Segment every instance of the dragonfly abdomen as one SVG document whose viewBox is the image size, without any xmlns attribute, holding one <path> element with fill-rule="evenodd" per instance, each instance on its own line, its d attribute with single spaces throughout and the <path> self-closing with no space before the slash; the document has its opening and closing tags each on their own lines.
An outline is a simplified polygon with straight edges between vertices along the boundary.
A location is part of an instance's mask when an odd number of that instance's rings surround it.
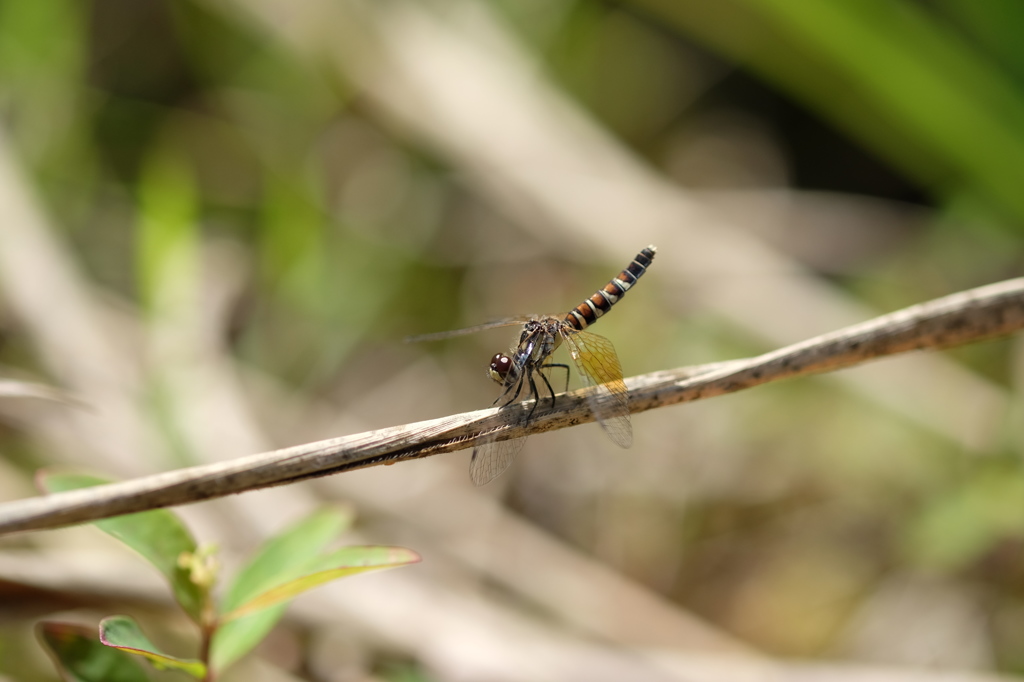
<svg viewBox="0 0 1024 682">
<path fill-rule="evenodd" d="M 582 331 L 592 324 L 612 307 L 636 282 L 646 271 L 655 256 L 656 248 L 651 245 L 641 251 L 628 266 L 602 288 L 568 313 L 564 320 L 575 329 Z"/>
</svg>

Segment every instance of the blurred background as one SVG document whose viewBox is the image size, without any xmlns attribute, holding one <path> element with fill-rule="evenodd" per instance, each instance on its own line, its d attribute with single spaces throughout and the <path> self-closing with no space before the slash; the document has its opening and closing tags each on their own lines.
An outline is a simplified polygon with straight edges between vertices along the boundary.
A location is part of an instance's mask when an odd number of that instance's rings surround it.
<svg viewBox="0 0 1024 682">
<path fill-rule="evenodd" d="M 497 391 L 484 375 L 488 358 L 517 338 L 508 328 L 426 345 L 401 339 L 523 313 L 563 313 L 610 279 L 646 244 L 658 245 L 658 259 L 625 300 L 593 330 L 615 343 L 626 376 L 756 354 L 917 302 L 1020 275 L 1024 253 L 1024 5 L 1016 0 L 864 0 L 854 3 L 729 0 L 314 1 L 256 0 L 0 0 L 0 376 L 61 387 L 87 406 L 14 396 L 0 400 L 0 500 L 31 496 L 33 471 L 56 463 L 127 478 L 489 406 Z M 350 543 L 400 544 L 424 555 L 421 565 L 340 582 L 299 600 L 238 679 L 383 680 L 536 680 L 913 679 L 925 668 L 972 680 L 1024 672 L 1024 521 L 1019 340 L 1007 338 L 946 353 L 898 357 L 843 372 L 633 416 L 634 447 L 620 452 L 594 424 L 533 437 L 512 469 L 483 489 L 469 484 L 465 451 L 182 508 L 201 540 L 220 544 L 228 572 L 262 539 L 324 503 L 349 503 L 360 520 Z M 91 528 L 7 537 L 0 545 L 0 677 L 56 680 L 31 633 L 37 619 L 131 613 L 171 652 L 189 655 L 192 635 L 147 565 Z"/>
</svg>

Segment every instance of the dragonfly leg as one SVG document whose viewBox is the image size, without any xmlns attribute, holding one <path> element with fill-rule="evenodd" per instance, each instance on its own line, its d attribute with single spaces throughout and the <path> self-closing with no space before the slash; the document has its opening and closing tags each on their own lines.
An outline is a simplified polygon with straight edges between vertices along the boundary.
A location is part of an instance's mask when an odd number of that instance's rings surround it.
<svg viewBox="0 0 1024 682">
<path fill-rule="evenodd" d="M 555 400 L 555 394 L 551 385 L 548 379 L 543 372 L 538 372 L 539 375 L 548 389 L 552 400 L 553 404 Z M 538 402 L 540 398 L 538 394 L 537 398 Z"/>
<path fill-rule="evenodd" d="M 509 385 L 505 389 L 492 404 L 496 404 L 512 391 L 513 386 L 515 386 L 515 390 L 512 396 L 508 400 L 501 404 L 501 407 L 505 407 L 517 400 L 522 390 L 524 383 L 524 378 L 521 374 L 514 384 Z"/>
<path fill-rule="evenodd" d="M 555 392 L 552 387 L 550 382 L 543 371 L 538 372 L 538 373 L 546 386 L 551 396 L 552 406 L 553 408 L 557 401 Z M 551 367 L 564 367 L 566 370 L 566 382 L 568 382 L 568 367 L 556 364 L 552 364 L 548 365 L 542 365 L 541 370 Z M 540 398 L 538 394 L 537 398 L 538 402 Z"/>
<path fill-rule="evenodd" d="M 535 398 L 526 419 L 526 423 L 531 420 L 539 402 L 540 398 L 533 376 L 533 372 L 527 372 L 527 377 L 531 391 L 531 395 Z M 542 372 L 538 372 L 550 390 L 550 385 Z"/>
<path fill-rule="evenodd" d="M 565 386 L 564 391 L 568 391 L 569 376 L 570 370 L 568 365 L 559 363 L 550 363 L 542 366 L 542 369 L 553 368 L 557 368 L 564 369 L 566 373 L 565 378 Z M 553 400 L 555 394 L 552 390 L 552 394 Z M 548 387 L 551 388 L 549 383 Z"/>
</svg>

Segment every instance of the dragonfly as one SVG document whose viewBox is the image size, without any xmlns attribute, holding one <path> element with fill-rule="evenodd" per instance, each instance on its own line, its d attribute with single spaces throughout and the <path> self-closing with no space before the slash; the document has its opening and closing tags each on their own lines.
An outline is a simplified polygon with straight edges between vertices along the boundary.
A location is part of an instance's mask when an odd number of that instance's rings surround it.
<svg viewBox="0 0 1024 682">
<path fill-rule="evenodd" d="M 545 387 L 554 405 L 557 398 L 546 372 L 564 368 L 568 388 L 569 365 L 549 361 L 557 348 L 564 344 L 583 382 L 590 390 L 587 395 L 588 405 L 598 422 L 613 442 L 624 448 L 632 446 L 632 433 L 628 405 L 628 393 L 618 357 L 610 340 L 586 330 L 615 305 L 646 271 L 655 257 L 656 247 L 648 246 L 640 251 L 628 266 L 595 293 L 564 315 L 531 315 L 505 318 L 467 328 L 413 337 L 412 341 L 433 341 L 508 326 L 523 325 L 519 340 L 507 353 L 497 353 L 491 359 L 487 372 L 488 376 L 503 388 L 494 404 L 504 408 L 519 400 L 535 400 L 529 411 L 521 411 L 507 423 L 511 426 L 529 426 L 541 397 L 540 386 Z M 475 485 L 484 485 L 500 475 L 512 464 L 525 443 L 526 436 L 502 441 L 492 440 L 476 447 L 471 457 L 470 478 Z"/>
</svg>

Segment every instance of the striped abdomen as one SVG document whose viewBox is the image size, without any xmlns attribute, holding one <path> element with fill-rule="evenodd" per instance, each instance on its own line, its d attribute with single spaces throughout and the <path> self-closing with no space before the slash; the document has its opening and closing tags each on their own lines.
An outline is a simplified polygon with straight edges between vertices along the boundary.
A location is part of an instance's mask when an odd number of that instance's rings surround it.
<svg viewBox="0 0 1024 682">
<path fill-rule="evenodd" d="M 639 253 L 626 269 L 621 272 L 607 284 L 584 302 L 577 306 L 566 315 L 565 322 L 578 330 L 584 330 L 610 309 L 633 285 L 645 272 L 655 256 L 656 248 L 652 246 L 648 246 Z"/>
</svg>

